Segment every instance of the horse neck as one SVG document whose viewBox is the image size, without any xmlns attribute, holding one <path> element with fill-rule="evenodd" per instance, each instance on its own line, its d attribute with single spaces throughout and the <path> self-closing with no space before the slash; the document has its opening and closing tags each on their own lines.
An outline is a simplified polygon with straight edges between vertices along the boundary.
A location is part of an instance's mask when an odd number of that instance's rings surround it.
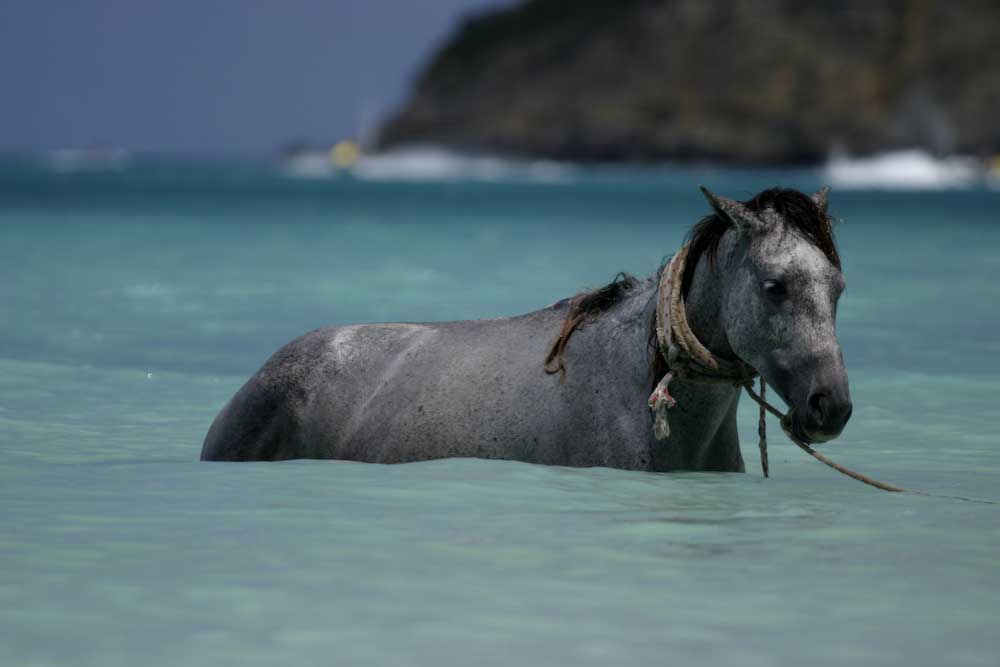
<svg viewBox="0 0 1000 667">
<path fill-rule="evenodd" d="M 721 470 L 743 470 L 738 439 L 735 435 L 735 422 L 725 422 L 727 413 L 733 416 L 740 389 L 733 386 L 688 381 L 682 377 L 673 384 L 676 388 L 674 396 L 686 404 L 694 418 L 678 425 L 678 442 L 656 448 L 656 468 L 662 470 L 681 468 Z M 715 355 L 728 359 L 734 356 L 726 335 L 724 323 L 724 300 L 726 281 L 730 278 L 725 269 L 731 256 L 732 247 L 725 245 L 725 236 L 714 266 L 706 256 L 688 258 L 695 263 L 685 303 L 686 317 L 694 335 Z"/>
<path fill-rule="evenodd" d="M 661 275 L 660 270 L 638 286 L 610 312 L 585 326 L 601 331 L 595 336 L 594 343 L 600 347 L 592 351 L 597 358 L 610 352 L 614 354 L 617 362 L 624 363 L 631 377 L 644 377 L 648 371 L 650 384 L 643 390 L 649 392 L 660 378 L 655 376 L 667 372 L 657 363 L 663 353 L 659 348 L 655 333 L 657 294 Z M 721 318 L 723 289 L 725 276 L 719 267 L 711 267 L 706 257 L 690 259 L 696 263 L 692 282 L 685 301 L 688 321 L 698 339 L 715 354 L 728 358 L 733 354 L 727 340 Z"/>
<path fill-rule="evenodd" d="M 723 321 L 723 299 L 726 277 L 725 267 L 731 249 L 724 241 L 713 266 L 707 256 L 703 255 L 693 259 L 696 263 L 691 282 L 685 301 L 685 306 L 688 322 L 694 334 L 709 350 L 718 356 L 730 359 L 734 354 L 727 338 Z"/>
<path fill-rule="evenodd" d="M 614 355 L 615 366 L 630 378 L 647 378 L 638 390 L 642 392 L 644 401 L 658 380 L 658 360 L 661 355 L 655 333 L 657 291 L 661 275 L 659 271 L 631 291 L 629 295 L 609 312 L 584 325 L 595 334 L 591 340 L 594 347 L 581 355 L 581 359 L 596 359 Z M 725 276 L 721 270 L 722 256 L 720 251 L 719 267 L 710 267 L 707 258 L 692 258 L 696 265 L 691 286 L 686 299 L 687 317 L 694 333 L 713 353 L 730 358 L 732 353 L 726 338 L 721 318 L 723 289 Z"/>
</svg>

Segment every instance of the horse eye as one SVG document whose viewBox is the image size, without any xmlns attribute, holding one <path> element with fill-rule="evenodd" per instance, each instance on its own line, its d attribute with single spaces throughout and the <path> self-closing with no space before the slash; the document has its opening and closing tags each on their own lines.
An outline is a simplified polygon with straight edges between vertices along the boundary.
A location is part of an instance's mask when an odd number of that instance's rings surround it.
<svg viewBox="0 0 1000 667">
<path fill-rule="evenodd" d="M 786 285 L 782 282 L 777 280 L 766 280 L 762 282 L 762 288 L 766 294 L 772 297 L 784 297 L 787 293 Z"/>
</svg>

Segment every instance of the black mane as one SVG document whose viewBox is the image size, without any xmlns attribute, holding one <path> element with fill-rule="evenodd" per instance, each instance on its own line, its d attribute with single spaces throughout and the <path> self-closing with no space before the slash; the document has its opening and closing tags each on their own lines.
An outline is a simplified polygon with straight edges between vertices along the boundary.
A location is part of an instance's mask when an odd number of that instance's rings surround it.
<svg viewBox="0 0 1000 667">
<path fill-rule="evenodd" d="M 580 293 L 568 301 L 568 311 L 561 331 L 551 347 L 544 364 L 545 371 L 551 374 L 558 372 L 565 376 L 565 367 L 562 360 L 562 354 L 574 331 L 587 319 L 605 312 L 623 300 L 627 294 L 642 282 L 627 273 L 619 273 L 613 281 L 601 288 Z M 558 307 L 565 304 L 565 300 L 555 305 Z"/>
<path fill-rule="evenodd" d="M 629 273 L 620 272 L 611 282 L 600 288 L 582 292 L 568 299 L 561 300 L 558 305 L 568 303 L 570 310 L 569 316 L 584 314 L 590 316 L 605 312 L 624 299 L 628 292 L 636 287 L 641 281 Z"/>
<path fill-rule="evenodd" d="M 839 269 L 841 262 L 833 236 L 829 216 L 808 196 L 796 190 L 784 188 L 771 188 L 742 203 L 753 212 L 760 213 L 771 207 L 783 218 L 788 226 L 804 236 L 825 254 L 829 261 Z M 729 223 L 717 214 L 711 214 L 701 219 L 688 234 L 689 257 L 682 280 L 685 297 L 691 284 L 698 258 L 704 254 L 714 264 L 722 236 L 729 227 Z"/>
</svg>

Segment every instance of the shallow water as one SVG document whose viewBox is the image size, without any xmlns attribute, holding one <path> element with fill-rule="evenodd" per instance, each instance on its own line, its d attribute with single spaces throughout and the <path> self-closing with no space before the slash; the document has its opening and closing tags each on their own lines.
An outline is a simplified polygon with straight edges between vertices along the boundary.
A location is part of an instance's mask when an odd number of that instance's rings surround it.
<svg viewBox="0 0 1000 667">
<path fill-rule="evenodd" d="M 748 474 L 655 474 L 452 459 L 399 466 L 300 461 L 275 464 L 198 463 L 202 435 L 219 407 L 277 346 L 314 326 L 357 321 L 456 319 L 518 314 L 606 281 L 619 270 L 650 274 L 706 208 L 695 183 L 741 198 L 776 183 L 814 190 L 819 175 L 806 171 L 727 171 L 703 169 L 515 169 L 468 180 L 296 179 L 262 165 L 147 164 L 117 173 L 53 173 L 25 162 L 0 165 L 0 626 L 0 663 L 5 665 L 538 664 L 833 664 L 996 665 L 998 655 L 1000 506 L 932 496 L 881 493 L 839 475 L 801 454 L 771 426 L 772 479 L 761 480 L 756 456 L 755 415 L 745 400 L 739 418 Z M 887 481 L 935 493 L 1000 501 L 998 326 L 1000 322 L 1000 194 L 982 189 L 929 192 L 838 191 L 831 197 L 849 287 L 841 304 L 839 331 L 852 381 L 855 414 L 843 437 L 823 450 L 839 461 Z"/>
</svg>

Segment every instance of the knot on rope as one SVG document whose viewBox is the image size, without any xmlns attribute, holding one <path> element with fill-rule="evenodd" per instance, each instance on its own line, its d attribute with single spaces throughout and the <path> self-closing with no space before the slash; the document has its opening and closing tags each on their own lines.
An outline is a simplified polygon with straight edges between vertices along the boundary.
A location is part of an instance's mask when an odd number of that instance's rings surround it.
<svg viewBox="0 0 1000 667">
<path fill-rule="evenodd" d="M 648 404 L 654 415 L 654 434 L 657 440 L 662 440 L 668 438 L 670 434 L 669 423 L 667 417 L 667 410 L 676 406 L 677 402 L 669 393 L 668 389 L 669 385 L 673 378 L 673 374 L 669 371 L 660 381 L 648 399 Z"/>
</svg>

